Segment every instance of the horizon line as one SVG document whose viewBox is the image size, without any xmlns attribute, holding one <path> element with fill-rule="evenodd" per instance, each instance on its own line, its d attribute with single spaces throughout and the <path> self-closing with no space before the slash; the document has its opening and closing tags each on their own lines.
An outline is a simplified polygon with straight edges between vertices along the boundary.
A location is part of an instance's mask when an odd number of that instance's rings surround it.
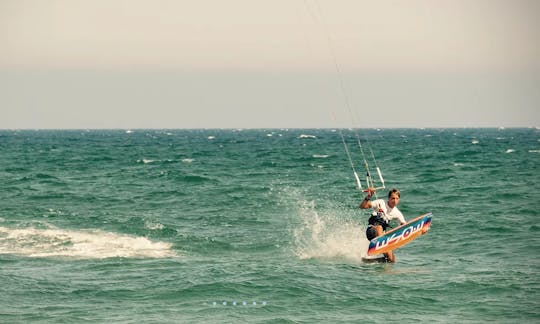
<svg viewBox="0 0 540 324">
<path fill-rule="evenodd" d="M 246 127 L 186 127 L 172 128 L 166 127 L 160 128 L 156 127 L 140 128 L 62 128 L 0 128 L 0 131 L 130 131 L 167 130 L 233 130 L 237 131 L 248 130 L 280 130 L 284 131 L 293 130 L 335 130 L 339 129 L 362 130 L 397 130 L 402 129 L 419 130 L 426 129 L 433 130 L 456 129 L 496 129 L 500 130 L 509 129 L 535 129 L 540 130 L 540 126 L 464 126 L 460 127 L 454 126 L 434 126 L 432 127 Z"/>
</svg>

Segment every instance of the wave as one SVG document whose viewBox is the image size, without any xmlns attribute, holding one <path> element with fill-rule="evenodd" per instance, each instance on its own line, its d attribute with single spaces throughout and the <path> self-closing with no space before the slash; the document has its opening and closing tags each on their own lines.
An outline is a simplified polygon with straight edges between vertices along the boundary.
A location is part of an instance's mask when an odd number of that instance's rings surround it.
<svg viewBox="0 0 540 324">
<path fill-rule="evenodd" d="M 107 232 L 99 230 L 68 230 L 52 228 L 48 229 L 30 228 L 14 228 L 0 227 L 0 254 L 14 254 L 32 257 L 61 257 L 81 259 L 99 259 L 120 257 L 125 258 L 164 258 L 177 256 L 171 248 L 171 244 L 164 242 L 154 242 L 144 237 L 135 237 L 122 234 Z"/>
<path fill-rule="evenodd" d="M 163 164 L 170 163 L 175 163 L 178 161 L 171 159 L 165 159 L 161 160 L 149 159 L 144 158 L 136 161 L 138 163 L 148 164 L 155 163 L 159 163 Z M 182 162 L 185 162 L 183 159 Z"/>
<path fill-rule="evenodd" d="M 178 180 L 183 182 L 195 184 L 201 183 L 209 181 L 216 181 L 216 180 L 206 176 L 200 175 L 188 174 L 190 175 L 180 175 L 176 177 Z"/>
<path fill-rule="evenodd" d="M 155 162 L 155 160 L 149 159 L 144 159 L 136 161 L 140 163 L 141 162 L 145 164 L 151 163 Z"/>
</svg>

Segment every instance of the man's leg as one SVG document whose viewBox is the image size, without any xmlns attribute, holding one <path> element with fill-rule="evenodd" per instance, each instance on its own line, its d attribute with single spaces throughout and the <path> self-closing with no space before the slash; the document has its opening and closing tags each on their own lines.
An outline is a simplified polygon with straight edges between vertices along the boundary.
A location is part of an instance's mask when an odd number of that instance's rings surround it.
<svg viewBox="0 0 540 324">
<path fill-rule="evenodd" d="M 384 254 L 387 260 L 387 262 L 394 263 L 395 261 L 395 257 L 393 253 L 393 251 L 387 251 L 389 252 L 385 253 Z"/>
<path fill-rule="evenodd" d="M 394 263 L 395 261 L 395 257 L 393 253 L 393 251 L 387 251 L 389 252 L 385 253 L 384 254 L 387 260 L 387 262 Z M 380 236 L 384 234 L 384 231 L 382 226 L 378 225 L 374 226 L 374 227 L 377 232 L 377 236 Z"/>
</svg>

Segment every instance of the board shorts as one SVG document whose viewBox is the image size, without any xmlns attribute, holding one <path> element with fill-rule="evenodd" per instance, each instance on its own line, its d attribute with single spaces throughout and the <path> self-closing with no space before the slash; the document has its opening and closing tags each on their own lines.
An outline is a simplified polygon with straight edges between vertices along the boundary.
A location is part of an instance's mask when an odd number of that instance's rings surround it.
<svg viewBox="0 0 540 324">
<path fill-rule="evenodd" d="M 371 225 L 378 225 L 382 226 L 384 231 L 386 231 L 388 224 L 379 214 L 373 214 L 368 220 L 368 224 Z"/>
<path fill-rule="evenodd" d="M 375 228 L 373 227 L 377 225 L 382 226 L 384 232 L 385 231 L 387 230 L 388 224 L 380 215 L 376 214 L 374 214 L 368 219 L 368 223 L 369 225 L 366 230 L 366 235 L 367 239 L 371 241 L 371 240 L 377 236 L 377 232 Z"/>
</svg>

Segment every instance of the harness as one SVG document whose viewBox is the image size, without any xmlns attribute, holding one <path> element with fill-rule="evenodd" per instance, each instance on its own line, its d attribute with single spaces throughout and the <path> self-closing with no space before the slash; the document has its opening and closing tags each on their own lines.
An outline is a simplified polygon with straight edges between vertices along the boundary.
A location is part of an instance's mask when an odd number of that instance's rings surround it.
<svg viewBox="0 0 540 324">
<path fill-rule="evenodd" d="M 380 211 L 376 213 L 373 213 L 371 217 L 368 220 L 368 224 L 374 226 L 378 225 L 382 226 L 383 230 L 385 231 L 389 224 L 387 220 L 384 219 L 382 210 L 378 210 Z"/>
</svg>

